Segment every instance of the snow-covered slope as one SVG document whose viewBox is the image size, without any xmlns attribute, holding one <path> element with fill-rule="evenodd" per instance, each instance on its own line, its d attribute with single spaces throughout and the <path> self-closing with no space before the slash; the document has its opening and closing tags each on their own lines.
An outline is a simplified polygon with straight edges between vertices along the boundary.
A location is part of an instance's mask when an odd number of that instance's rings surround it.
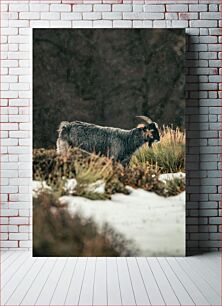
<svg viewBox="0 0 222 306">
<path fill-rule="evenodd" d="M 145 191 L 141 189 L 131 189 L 131 195 L 117 194 L 113 195 L 111 200 L 99 200 L 93 201 L 82 197 L 64 196 L 60 201 L 68 203 L 68 209 L 71 214 L 79 212 L 86 217 L 92 217 L 101 226 L 105 222 L 111 225 L 115 230 L 124 235 L 125 238 L 133 241 L 136 247 L 140 250 L 138 256 L 185 256 L 185 192 L 173 197 L 164 198 L 154 193 Z"/>
<path fill-rule="evenodd" d="M 101 228 L 104 223 L 108 223 L 113 229 L 124 236 L 128 240 L 132 240 L 136 248 L 139 249 L 139 256 L 185 256 L 185 191 L 176 196 L 165 198 L 154 193 L 139 189 L 135 189 L 128 187 L 131 195 L 117 194 L 112 195 L 112 200 L 90 200 L 86 198 L 77 196 L 64 196 L 60 198 L 60 201 L 68 204 L 68 210 L 70 214 L 81 213 L 83 217 L 92 217 Z M 181 178 L 185 177 L 185 173 L 169 173 L 160 175 L 160 180 L 164 181 L 172 179 L 176 177 Z M 50 188 L 44 183 L 33 181 L 33 195 L 37 197 L 38 190 L 42 188 L 50 190 Z M 99 181 L 88 187 L 97 192 L 104 192 L 104 185 L 103 181 Z M 67 182 L 66 186 L 67 191 L 75 189 L 77 182 L 73 179 Z"/>
</svg>

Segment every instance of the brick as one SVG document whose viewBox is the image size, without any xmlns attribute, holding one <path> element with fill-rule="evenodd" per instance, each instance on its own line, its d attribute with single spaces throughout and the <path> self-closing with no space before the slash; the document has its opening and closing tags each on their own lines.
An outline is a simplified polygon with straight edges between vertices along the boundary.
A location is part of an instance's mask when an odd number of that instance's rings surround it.
<svg viewBox="0 0 222 306">
<path fill-rule="evenodd" d="M 30 56 L 29 52 L 8 52 L 8 59 L 28 59 Z"/>
<path fill-rule="evenodd" d="M 141 20 L 134 20 L 133 23 L 133 28 L 142 28 L 143 26 L 143 21 Z"/>
<path fill-rule="evenodd" d="M 2 83 L 1 86 L 1 90 L 5 91 L 8 90 L 9 90 L 9 84 L 7 83 Z"/>
<path fill-rule="evenodd" d="M 82 19 L 82 15 L 81 13 L 73 12 L 71 13 L 61 13 L 61 20 L 80 20 Z"/>
<path fill-rule="evenodd" d="M 190 13 L 184 12 L 186 13 L 179 13 L 179 19 L 183 20 L 198 19 L 198 13 Z"/>
<path fill-rule="evenodd" d="M 1 63 L 2 67 L 18 67 L 18 61 L 16 60 L 1 60 Z"/>
<path fill-rule="evenodd" d="M 29 106 L 29 100 L 27 99 L 11 99 L 13 100 L 9 100 L 9 105 L 12 106 Z"/>
<path fill-rule="evenodd" d="M 31 35 L 32 30 L 29 28 L 19 28 L 19 35 L 27 35 L 25 36 Z"/>
<path fill-rule="evenodd" d="M 93 28 L 112 28 L 112 21 L 110 20 L 97 20 L 93 21 Z"/>
<path fill-rule="evenodd" d="M 112 7 L 112 11 L 127 12 L 133 11 L 132 10 L 132 5 L 130 4 L 113 4 Z"/>
<path fill-rule="evenodd" d="M 210 60 L 209 62 L 209 66 L 212 67 L 221 67 L 221 61 L 219 60 Z"/>
<path fill-rule="evenodd" d="M 31 19 L 30 23 L 30 27 L 33 28 L 49 28 L 50 26 L 50 22 L 47 20 L 36 20 L 32 21 Z"/>
<path fill-rule="evenodd" d="M 190 21 L 190 25 L 191 27 L 195 27 L 202 28 L 200 27 L 206 28 L 217 27 L 217 21 L 215 20 L 192 20 Z"/>
<path fill-rule="evenodd" d="M 9 98 L 7 99 L 14 98 L 18 98 L 18 92 L 14 91 L 1 91 L 1 98 Z"/>
<path fill-rule="evenodd" d="M 173 20 L 177 20 L 178 18 L 178 13 L 165 13 L 165 19 Z"/>
<path fill-rule="evenodd" d="M 8 138 L 8 131 L 1 131 L 1 138 L 3 139 L 4 138 Z"/>
<path fill-rule="evenodd" d="M 206 37 L 209 33 L 209 29 L 207 28 L 200 28 L 200 35 L 206 35 Z"/>
<path fill-rule="evenodd" d="M 218 86 L 218 84 L 214 83 L 201 83 L 199 87 L 200 90 L 208 90 L 206 91 L 213 90 L 217 90 Z"/>
<path fill-rule="evenodd" d="M 198 203 L 200 204 L 200 207 L 199 205 L 200 209 L 206 209 L 204 210 L 209 209 L 215 209 L 215 211 L 218 207 L 218 206 L 217 202 L 213 202 L 212 200 L 212 202 L 208 201 L 209 202 L 202 202 Z"/>
<path fill-rule="evenodd" d="M 2 172 L 2 177 L 10 178 L 11 177 L 18 177 L 18 171 L 14 170 L 4 170 L 0 171 Z"/>
<path fill-rule="evenodd" d="M 153 23 L 154 28 L 167 28 L 172 27 L 172 23 L 171 20 L 154 20 Z"/>
<path fill-rule="evenodd" d="M 18 232 L 18 226 L 13 226 L 5 225 L 1 225 L 0 229 L 2 233 L 3 232 Z"/>
<path fill-rule="evenodd" d="M 175 4 L 170 5 L 166 5 L 166 8 L 167 12 L 187 12 L 188 10 L 188 5 L 183 4 L 179 5 L 181 4 Z"/>
<path fill-rule="evenodd" d="M 22 4 L 9 4 L 9 12 L 13 12 L 14 11 L 18 12 L 27 11 L 29 10 L 29 6 L 28 4 L 24 4 L 20 3 Z"/>
<path fill-rule="evenodd" d="M 217 163 L 210 163 L 204 162 L 200 164 L 200 167 L 204 170 L 217 170 Z M 214 194 L 216 192 L 214 189 Z"/>
<path fill-rule="evenodd" d="M 30 131 L 30 123 L 20 123 L 19 125 L 19 129 L 22 130 L 26 130 Z"/>
<path fill-rule="evenodd" d="M 19 193 L 20 194 L 10 194 L 9 196 L 9 200 L 13 202 L 22 201 L 27 201 L 27 203 L 30 199 L 30 195 L 26 193 L 27 194 L 23 194 Z M 23 171 L 24 173 L 26 172 L 24 171 Z M 24 177 L 26 177 L 25 174 Z M 29 174 L 30 176 L 30 173 Z"/>
<path fill-rule="evenodd" d="M 56 12 L 48 12 L 46 13 L 41 13 L 41 17 L 40 18 L 44 20 L 44 19 L 49 20 L 59 20 L 60 18 L 60 13 Z M 65 13 L 62 13 L 62 14 L 66 14 Z M 68 14 L 70 13 L 66 13 L 67 14 Z M 61 19 L 63 19 L 62 17 Z"/>
<path fill-rule="evenodd" d="M 66 20 L 62 21 L 56 21 L 52 20 L 51 22 L 50 20 L 50 26 L 53 28 L 71 28 L 71 21 Z"/>
<path fill-rule="evenodd" d="M 190 69 L 190 73 L 196 75 L 194 74 L 201 75 L 213 75 L 218 74 L 216 70 L 213 68 L 199 68 L 195 69 Z"/>
<path fill-rule="evenodd" d="M 29 226 L 19 226 L 19 232 L 24 233 L 31 232 L 31 230 Z"/>
<path fill-rule="evenodd" d="M 222 218 L 220 217 L 210 217 L 209 220 L 209 224 L 213 224 L 220 225 L 222 224 Z"/>
<path fill-rule="evenodd" d="M 215 11 L 215 12 L 219 10 L 219 8 L 218 4 L 209 4 L 209 11 Z"/>
<path fill-rule="evenodd" d="M 1 125 L 1 130 L 18 130 L 18 124 L 16 123 L 5 123 Z"/>
<path fill-rule="evenodd" d="M 21 145 L 24 146 L 22 145 L 26 146 L 31 145 L 31 143 L 29 139 L 19 139 L 19 145 Z"/>
<path fill-rule="evenodd" d="M 29 21 L 27 20 L 9 20 L 9 27 L 28 27 L 29 25 Z"/>
<path fill-rule="evenodd" d="M 1 248 L 11 248 L 12 247 L 17 248 L 18 246 L 18 242 L 16 241 L 1 241 Z"/>
<path fill-rule="evenodd" d="M 9 218 L 9 220 L 10 223 L 8 224 L 15 224 L 22 225 L 29 224 L 29 218 L 25 217 L 13 217 Z"/>
<path fill-rule="evenodd" d="M 165 12 L 165 8 L 164 5 L 145 5 L 143 6 L 144 8 L 144 12 L 159 12 L 157 13 L 161 12 Z"/>
<path fill-rule="evenodd" d="M 139 4 L 134 4 L 133 7 L 133 11 L 136 12 L 142 12 L 143 10 L 143 5 Z"/>
<path fill-rule="evenodd" d="M 30 75 L 30 68 L 13 68 L 9 69 L 9 74 L 12 75 Z"/>
<path fill-rule="evenodd" d="M 216 240 L 221 241 L 222 237 L 221 233 L 210 233 L 210 240 Z"/>
<path fill-rule="evenodd" d="M 19 47 L 19 51 L 30 51 L 30 44 L 25 43 L 27 44 L 20 44 Z M 37 21 L 33 21 L 33 23 L 39 22 Z M 42 21 L 43 23 L 45 22 L 43 21 Z M 48 20 L 47 23 L 49 23 Z M 32 21 L 31 22 L 32 24 Z"/>
<path fill-rule="evenodd" d="M 32 183 L 32 182 L 30 178 L 10 178 L 9 180 L 10 184 L 22 186 L 24 185 L 25 186 L 30 185 L 31 187 Z M 19 209 L 19 202 L 14 202 L 15 205 L 18 205 L 15 207 Z M 20 202 L 22 204 L 22 208 L 24 208 L 24 203 L 22 203 Z M 13 203 L 11 203 L 10 202 L 10 207 L 12 207 Z M 26 156 L 28 157 L 30 158 L 30 156 Z M 28 160 L 28 159 L 29 158 L 25 159 Z M 19 155 L 22 156 L 23 156 L 23 155 Z M 24 155 L 25 156 L 27 155 Z M 31 162 L 31 159 L 30 160 Z"/>
<path fill-rule="evenodd" d="M 91 12 L 93 7 L 92 6 L 91 4 L 76 4 L 78 5 L 73 5 L 73 11 L 82 12 Z"/>
<path fill-rule="evenodd" d="M 37 3 L 33 3 L 29 4 L 30 11 L 41 12 L 48 12 L 49 10 L 49 4 Z"/>
<path fill-rule="evenodd" d="M 117 19 L 122 19 L 122 13 L 120 12 L 104 12 L 106 13 L 102 13 L 102 19 L 108 19 L 112 20 Z"/>
<path fill-rule="evenodd" d="M 131 20 L 138 19 L 154 19 L 152 20 L 160 19 L 164 19 L 164 14 L 162 13 L 149 13 L 141 12 L 143 13 L 137 12 L 123 12 L 123 19 L 133 19 Z"/>
<path fill-rule="evenodd" d="M 12 122 L 28 122 L 30 121 L 30 117 L 26 115 L 9 115 L 9 121 Z"/>
<path fill-rule="evenodd" d="M 4 99 L 1 97 L 0 101 L 0 105 L 1 107 L 8 106 L 8 99 Z"/>
<path fill-rule="evenodd" d="M 191 235 L 191 239 L 193 240 L 197 240 L 199 241 L 204 240 L 208 240 L 209 238 L 209 234 L 207 233 L 192 233 Z"/>
<path fill-rule="evenodd" d="M 8 4 L 1 4 L 1 11 L 4 12 L 8 11 Z"/>
<path fill-rule="evenodd" d="M 218 13 L 214 12 L 201 12 L 200 15 L 200 19 L 204 19 L 208 20 L 211 19 L 216 20 L 220 20 L 221 18 L 221 14 L 219 11 Z"/>
<path fill-rule="evenodd" d="M 100 12 L 85 12 L 87 13 L 83 13 L 83 19 L 90 20 L 102 19 L 101 18 L 102 16 Z"/>
<path fill-rule="evenodd" d="M 71 5 L 67 4 L 51 4 L 50 7 L 50 11 L 61 12 L 67 12 L 71 11 Z"/>
<path fill-rule="evenodd" d="M 19 154 L 30 153 L 30 148 L 25 146 L 10 146 L 12 147 L 8 147 L 8 152 L 12 154 Z"/>
<path fill-rule="evenodd" d="M 150 20 L 145 20 L 141 21 L 143 22 L 143 28 L 152 28 L 152 21 Z"/>
<path fill-rule="evenodd" d="M 7 209 L 1 209 L 1 216 L 4 217 L 18 216 L 18 212 L 17 210 Z M 3 186 L 2 188 L 7 188 Z"/>
<path fill-rule="evenodd" d="M 18 28 L 2 28 L 1 31 L 1 35 L 18 35 Z"/>
<path fill-rule="evenodd" d="M 186 20 L 172 20 L 172 26 L 175 27 L 180 28 L 184 28 L 188 27 L 188 21 Z"/>
<path fill-rule="evenodd" d="M 215 36 L 211 36 L 207 35 L 209 36 L 200 36 L 199 41 L 201 43 L 206 43 L 208 44 L 213 43 L 217 43 L 217 37 Z"/>
<path fill-rule="evenodd" d="M 217 35 L 217 36 L 221 35 L 221 29 L 219 28 L 212 28 L 210 29 L 209 30 L 209 34 L 212 35 Z"/>
<path fill-rule="evenodd" d="M 92 28 L 92 20 L 81 20 L 77 21 L 72 21 L 72 26 L 75 28 Z"/>
<path fill-rule="evenodd" d="M 1 233 L 1 241 L 8 240 L 9 236 L 8 233 Z"/>
<path fill-rule="evenodd" d="M 30 85 L 27 83 L 11 83 L 10 86 L 10 90 L 28 90 L 30 89 Z"/>
<path fill-rule="evenodd" d="M 38 12 L 22 12 L 24 13 L 19 13 L 19 19 L 39 19 L 40 17 L 40 13 Z"/>
<path fill-rule="evenodd" d="M 93 11 L 106 12 L 112 11 L 111 10 L 111 4 L 94 4 L 93 7 Z"/>
<path fill-rule="evenodd" d="M 19 247 L 22 248 L 31 248 L 32 246 L 32 245 L 31 241 L 19 241 Z"/>
<path fill-rule="evenodd" d="M 3 225 L 8 224 L 9 223 L 9 219 L 5 217 L 0 217 L 0 224 Z"/>
<path fill-rule="evenodd" d="M 132 26 L 132 21 L 128 20 L 115 20 L 114 19 L 113 24 L 114 29 L 115 27 L 120 28 L 131 28 Z"/>
<path fill-rule="evenodd" d="M 30 215 L 30 210 L 28 209 L 20 209 L 19 212 L 19 216 L 24 217 L 29 217 Z M 31 194 L 31 189 L 30 191 L 27 192 Z"/>
<path fill-rule="evenodd" d="M 209 82 L 216 82 L 220 83 L 222 80 L 222 76 L 220 75 L 213 75 L 209 76 Z"/>
<path fill-rule="evenodd" d="M 207 11 L 207 4 L 189 4 L 189 11 L 201 12 L 202 11 Z"/>
<path fill-rule="evenodd" d="M 28 240 L 28 234 L 26 233 L 9 233 L 9 239 L 12 240 Z"/>
<path fill-rule="evenodd" d="M 1 145 L 4 146 L 13 146 L 18 145 L 18 141 L 17 139 L 5 138 L 3 140 L 2 138 Z M 7 167 L 11 164 L 7 164 L 5 165 L 1 165 L 3 166 L 0 168 L 5 169 L 3 168 L 7 165 Z"/>
</svg>

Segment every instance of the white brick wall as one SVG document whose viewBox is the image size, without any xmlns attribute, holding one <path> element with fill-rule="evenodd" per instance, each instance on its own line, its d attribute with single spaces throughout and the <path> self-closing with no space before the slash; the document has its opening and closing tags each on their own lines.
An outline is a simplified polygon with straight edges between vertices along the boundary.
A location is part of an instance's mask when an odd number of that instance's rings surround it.
<svg viewBox="0 0 222 306">
<path fill-rule="evenodd" d="M 188 41 L 186 68 L 187 78 L 187 152 L 187 248 L 190 253 L 200 250 L 214 250 L 220 248 L 221 242 L 221 211 L 220 207 L 221 193 L 221 173 L 219 132 L 221 125 L 221 67 L 222 52 L 220 43 L 222 42 L 219 21 L 221 17 L 221 9 L 220 0 L 110 0 L 72 0 L 55 0 L 45 1 L 27 0 L 20 3 L 12 1 L 1 1 L 1 131 L 1 215 L 0 219 L 1 229 L 1 248 L 24 248 L 31 247 L 31 150 L 31 111 L 32 83 L 31 66 L 31 28 L 57 27 L 74 28 L 100 27 L 109 28 L 136 28 L 141 27 L 148 28 L 157 27 L 170 28 L 179 27 L 186 28 L 186 32 L 189 36 Z"/>
</svg>

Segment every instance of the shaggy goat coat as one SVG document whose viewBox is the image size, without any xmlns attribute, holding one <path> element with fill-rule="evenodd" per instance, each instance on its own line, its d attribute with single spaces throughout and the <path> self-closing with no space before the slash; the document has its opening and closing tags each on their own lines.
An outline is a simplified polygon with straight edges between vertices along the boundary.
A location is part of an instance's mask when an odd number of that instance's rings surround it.
<svg viewBox="0 0 222 306">
<path fill-rule="evenodd" d="M 86 151 L 107 156 L 123 163 L 128 162 L 135 151 L 145 143 L 149 141 L 149 136 L 148 138 L 147 133 L 144 132 L 144 128 L 139 127 L 131 130 L 126 130 L 118 128 L 108 127 L 103 127 L 98 125 L 77 121 L 72 122 L 61 122 L 59 129 L 59 137 L 57 141 L 57 149 L 58 153 L 63 153 L 70 147 L 77 147 Z"/>
</svg>

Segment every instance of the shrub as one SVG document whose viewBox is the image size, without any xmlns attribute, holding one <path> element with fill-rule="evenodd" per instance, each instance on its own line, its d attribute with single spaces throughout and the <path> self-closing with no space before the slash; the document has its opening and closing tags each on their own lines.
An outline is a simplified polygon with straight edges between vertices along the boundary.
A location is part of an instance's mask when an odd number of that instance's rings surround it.
<svg viewBox="0 0 222 306">
<path fill-rule="evenodd" d="M 101 157 L 94 154 L 90 154 L 79 149 L 73 149 L 65 156 L 57 155 L 56 150 L 42 150 L 34 150 L 33 155 L 33 178 L 36 180 L 45 181 L 52 189 L 52 190 L 58 197 L 70 193 L 65 187 L 67 179 L 76 179 L 77 185 L 71 193 L 73 195 L 83 196 L 93 200 L 103 200 L 111 197 L 112 194 L 119 192 L 126 194 L 130 193 L 126 187 L 126 186 L 130 186 L 134 188 L 141 188 L 148 191 L 152 191 L 164 196 L 169 196 L 176 193 L 175 189 L 173 190 L 171 185 L 167 185 L 159 180 L 159 175 L 162 170 L 158 164 L 145 160 L 141 161 L 138 157 L 134 158 L 130 165 L 125 167 L 118 163 L 106 157 Z M 104 193 L 99 193 L 88 187 L 99 180 L 104 181 L 105 188 Z M 148 154 L 147 153 L 143 155 L 147 158 Z M 177 188 L 178 192 L 182 188 Z"/>
<path fill-rule="evenodd" d="M 175 178 L 171 180 L 167 180 L 165 184 L 165 189 L 164 187 L 162 195 L 166 196 L 166 197 L 170 196 L 174 196 L 179 194 L 184 191 L 185 191 L 185 179 L 183 178 Z"/>
<path fill-rule="evenodd" d="M 137 254 L 137 251 L 134 247 L 131 242 L 124 239 L 123 236 L 115 232 L 111 227 L 106 224 L 100 230 L 92 219 L 86 219 L 77 214 L 71 217 L 64 205 L 62 206 L 56 197 L 51 193 L 42 192 L 37 198 L 33 198 L 33 255 L 36 256 L 133 256 Z"/>
<path fill-rule="evenodd" d="M 109 198 L 112 193 L 119 192 L 128 193 L 124 185 L 119 180 L 119 176 L 122 175 L 123 168 L 120 163 L 115 162 L 108 158 L 95 155 L 96 154 L 90 154 L 82 150 L 76 148 L 74 149 L 70 149 L 66 156 L 58 155 L 55 150 L 37 149 L 33 150 L 33 180 L 46 181 L 47 185 L 49 185 L 58 197 L 59 196 L 66 194 L 65 185 L 68 179 L 75 178 L 77 181 L 77 186 L 72 194 L 86 197 L 93 200 Z M 101 179 L 105 184 L 105 192 L 104 194 L 96 192 L 90 191 L 88 187 L 93 183 Z"/>
<path fill-rule="evenodd" d="M 156 165 L 159 169 L 161 173 L 174 172 L 184 171 L 185 165 L 185 134 L 177 128 L 175 130 L 169 127 L 163 127 L 161 133 L 161 137 L 160 142 L 153 144 L 152 149 L 145 145 L 136 152 L 132 158 L 131 162 L 131 166 L 137 165 L 141 165 L 141 167 L 145 167 L 149 164 L 152 165 Z"/>
</svg>

